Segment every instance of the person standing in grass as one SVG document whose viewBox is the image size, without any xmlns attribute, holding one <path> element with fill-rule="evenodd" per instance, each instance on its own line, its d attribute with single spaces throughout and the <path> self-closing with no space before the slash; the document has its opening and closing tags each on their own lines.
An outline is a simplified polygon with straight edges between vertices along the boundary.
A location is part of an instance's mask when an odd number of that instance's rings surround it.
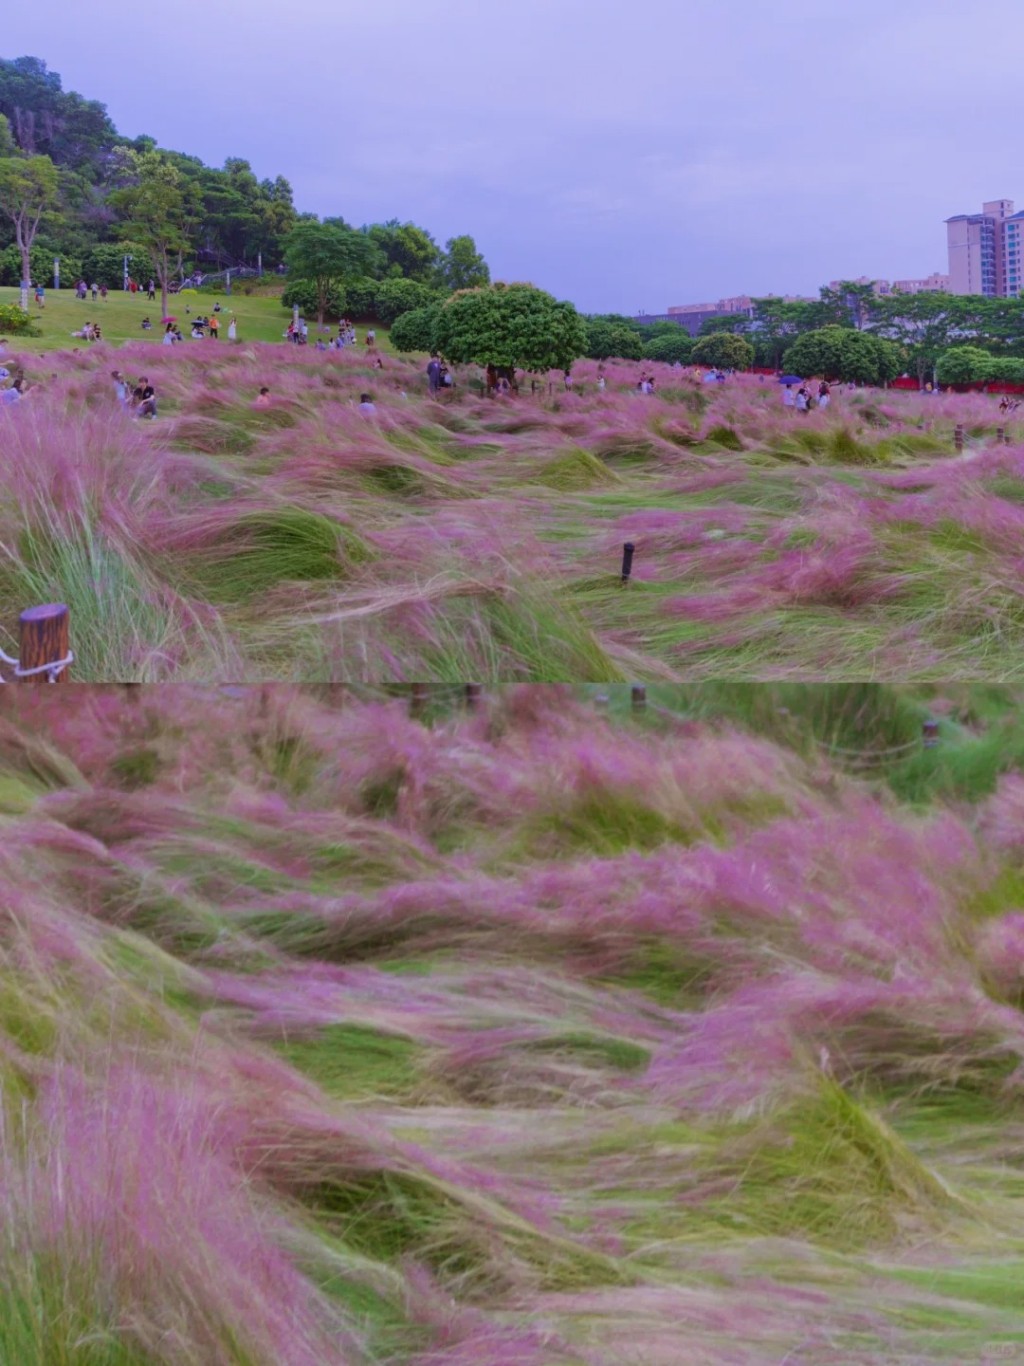
<svg viewBox="0 0 1024 1366">
<path fill-rule="evenodd" d="M 99 289 L 98 282 L 94 281 L 91 286 L 91 292 L 92 300 L 95 304 L 98 298 Z"/>
<path fill-rule="evenodd" d="M 825 409 L 829 406 L 830 402 L 831 391 L 829 383 L 824 379 L 819 383 L 818 396 L 818 405 L 820 409 Z"/>
<path fill-rule="evenodd" d="M 107 298 L 108 290 L 105 284 L 100 285 L 100 294 L 101 300 L 105 303 Z"/>
<path fill-rule="evenodd" d="M 796 394 L 795 404 L 797 412 L 806 413 L 809 411 L 809 395 L 805 386 L 802 384 Z"/>
<path fill-rule="evenodd" d="M 149 301 L 155 301 L 156 296 L 154 279 L 150 278 L 147 288 Z"/>
<path fill-rule="evenodd" d="M 118 369 L 111 372 L 111 377 L 114 382 L 116 398 L 122 410 L 128 411 L 129 403 L 129 385 Z"/>
<path fill-rule="evenodd" d="M 265 386 L 260 389 L 259 394 L 254 403 L 254 407 L 264 408 L 269 407 L 271 403 L 270 390 Z"/>
<path fill-rule="evenodd" d="M 209 336 L 213 340 L 218 340 L 219 324 L 219 319 L 214 315 L 208 319 Z"/>
<path fill-rule="evenodd" d="M 35 288 L 35 300 L 37 307 L 41 310 L 45 308 L 45 290 L 42 284 L 38 283 Z"/>
<path fill-rule="evenodd" d="M 237 338 L 237 328 L 235 316 L 233 314 L 229 322 L 227 335 L 230 342 L 234 342 Z"/>
<path fill-rule="evenodd" d="M 426 369 L 428 381 L 428 390 L 431 397 L 436 396 L 439 388 L 441 364 L 439 358 L 436 354 L 431 356 Z"/>
</svg>

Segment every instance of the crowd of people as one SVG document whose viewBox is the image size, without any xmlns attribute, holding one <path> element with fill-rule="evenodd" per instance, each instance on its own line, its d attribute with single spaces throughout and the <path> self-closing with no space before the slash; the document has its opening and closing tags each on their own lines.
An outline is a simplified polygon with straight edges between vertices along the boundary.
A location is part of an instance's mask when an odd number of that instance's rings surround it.
<svg viewBox="0 0 1024 1366">
<path fill-rule="evenodd" d="M 794 390 L 793 383 L 784 383 L 782 399 L 783 406 L 793 408 L 797 411 L 806 413 L 815 408 L 827 409 L 831 401 L 831 383 L 823 379 L 819 381 L 816 394 L 812 392 L 813 383 L 802 382 L 798 389 Z"/>
</svg>

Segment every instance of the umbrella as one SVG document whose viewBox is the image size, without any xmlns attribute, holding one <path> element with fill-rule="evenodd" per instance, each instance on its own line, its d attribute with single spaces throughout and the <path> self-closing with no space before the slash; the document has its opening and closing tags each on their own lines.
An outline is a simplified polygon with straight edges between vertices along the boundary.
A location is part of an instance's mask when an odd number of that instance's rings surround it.
<svg viewBox="0 0 1024 1366">
<path fill-rule="evenodd" d="M 174 316 L 169 315 L 161 318 L 161 323 L 166 325 L 167 324 L 175 323 L 178 319 Z"/>
<path fill-rule="evenodd" d="M 781 384 L 787 384 L 802 383 L 802 377 L 790 375 L 784 375 L 779 378 L 778 382 Z"/>
</svg>

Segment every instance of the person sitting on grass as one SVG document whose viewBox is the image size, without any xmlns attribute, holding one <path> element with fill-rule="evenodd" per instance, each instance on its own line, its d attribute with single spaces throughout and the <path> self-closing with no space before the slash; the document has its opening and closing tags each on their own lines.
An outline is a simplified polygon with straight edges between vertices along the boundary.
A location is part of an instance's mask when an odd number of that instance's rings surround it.
<svg viewBox="0 0 1024 1366">
<path fill-rule="evenodd" d="M 9 406 L 15 404 L 23 397 L 24 391 L 24 380 L 19 376 L 13 380 L 12 384 L 8 389 L 0 390 L 0 406 Z"/>
<path fill-rule="evenodd" d="M 265 386 L 260 389 L 259 394 L 254 403 L 254 407 L 265 408 L 271 406 L 271 400 L 269 388 Z"/>
<path fill-rule="evenodd" d="M 130 390 L 128 381 L 124 378 L 119 370 L 115 370 L 111 372 L 111 377 L 114 382 L 116 398 L 122 410 L 127 411 L 129 404 L 129 396 Z"/>
<path fill-rule="evenodd" d="M 203 340 L 205 335 L 203 329 L 198 320 L 195 320 L 192 325 L 191 332 L 190 334 L 192 339 Z"/>
<path fill-rule="evenodd" d="M 137 417 L 149 417 L 154 418 L 157 414 L 155 391 L 153 387 L 145 376 L 140 376 L 132 395 L 132 401 L 133 415 Z"/>
<path fill-rule="evenodd" d="M 371 395 L 367 392 L 360 395 L 360 401 L 358 408 L 361 413 L 369 415 L 375 414 L 377 410 Z"/>
<path fill-rule="evenodd" d="M 152 323 L 150 318 L 147 316 L 142 319 L 141 326 L 142 330 L 152 330 Z"/>
</svg>

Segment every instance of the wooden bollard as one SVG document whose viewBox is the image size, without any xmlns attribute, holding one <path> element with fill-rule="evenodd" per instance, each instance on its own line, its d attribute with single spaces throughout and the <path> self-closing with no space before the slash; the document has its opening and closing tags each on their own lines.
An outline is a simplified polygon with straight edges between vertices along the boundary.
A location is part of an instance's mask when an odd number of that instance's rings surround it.
<svg viewBox="0 0 1024 1366">
<path fill-rule="evenodd" d="M 923 748 L 930 748 L 936 747 L 939 743 L 939 724 L 937 720 L 933 719 L 926 719 L 922 724 L 922 730 Z"/>
<path fill-rule="evenodd" d="M 67 659 L 70 652 L 69 637 L 69 611 L 65 604 L 47 604 L 22 611 L 19 621 L 19 666 L 22 671 L 35 669 Z M 37 683 L 51 681 L 51 675 L 45 670 L 27 677 L 24 681 Z M 52 681 L 65 682 L 68 676 L 68 666 L 64 665 Z"/>
<path fill-rule="evenodd" d="M 996 436 L 997 444 L 1004 444 L 1005 440 L 1005 429 L 1001 427 L 996 429 Z"/>
<path fill-rule="evenodd" d="M 465 684 L 465 701 L 466 709 L 471 712 L 477 711 L 480 706 L 482 698 L 482 685 L 471 683 Z"/>
<path fill-rule="evenodd" d="M 962 453 L 964 446 L 964 428 L 962 424 L 957 424 L 954 431 L 954 444 L 958 453 Z"/>
<path fill-rule="evenodd" d="M 411 686 L 409 714 L 414 719 L 420 719 L 425 709 L 428 691 L 426 683 L 413 683 Z"/>
<path fill-rule="evenodd" d="M 632 709 L 635 714 L 646 710 L 646 688 L 642 685 L 633 685 L 631 691 L 631 697 Z"/>
<path fill-rule="evenodd" d="M 623 547 L 623 551 L 621 573 L 621 583 L 626 584 L 630 579 L 635 548 L 634 542 L 626 542 Z"/>
</svg>

